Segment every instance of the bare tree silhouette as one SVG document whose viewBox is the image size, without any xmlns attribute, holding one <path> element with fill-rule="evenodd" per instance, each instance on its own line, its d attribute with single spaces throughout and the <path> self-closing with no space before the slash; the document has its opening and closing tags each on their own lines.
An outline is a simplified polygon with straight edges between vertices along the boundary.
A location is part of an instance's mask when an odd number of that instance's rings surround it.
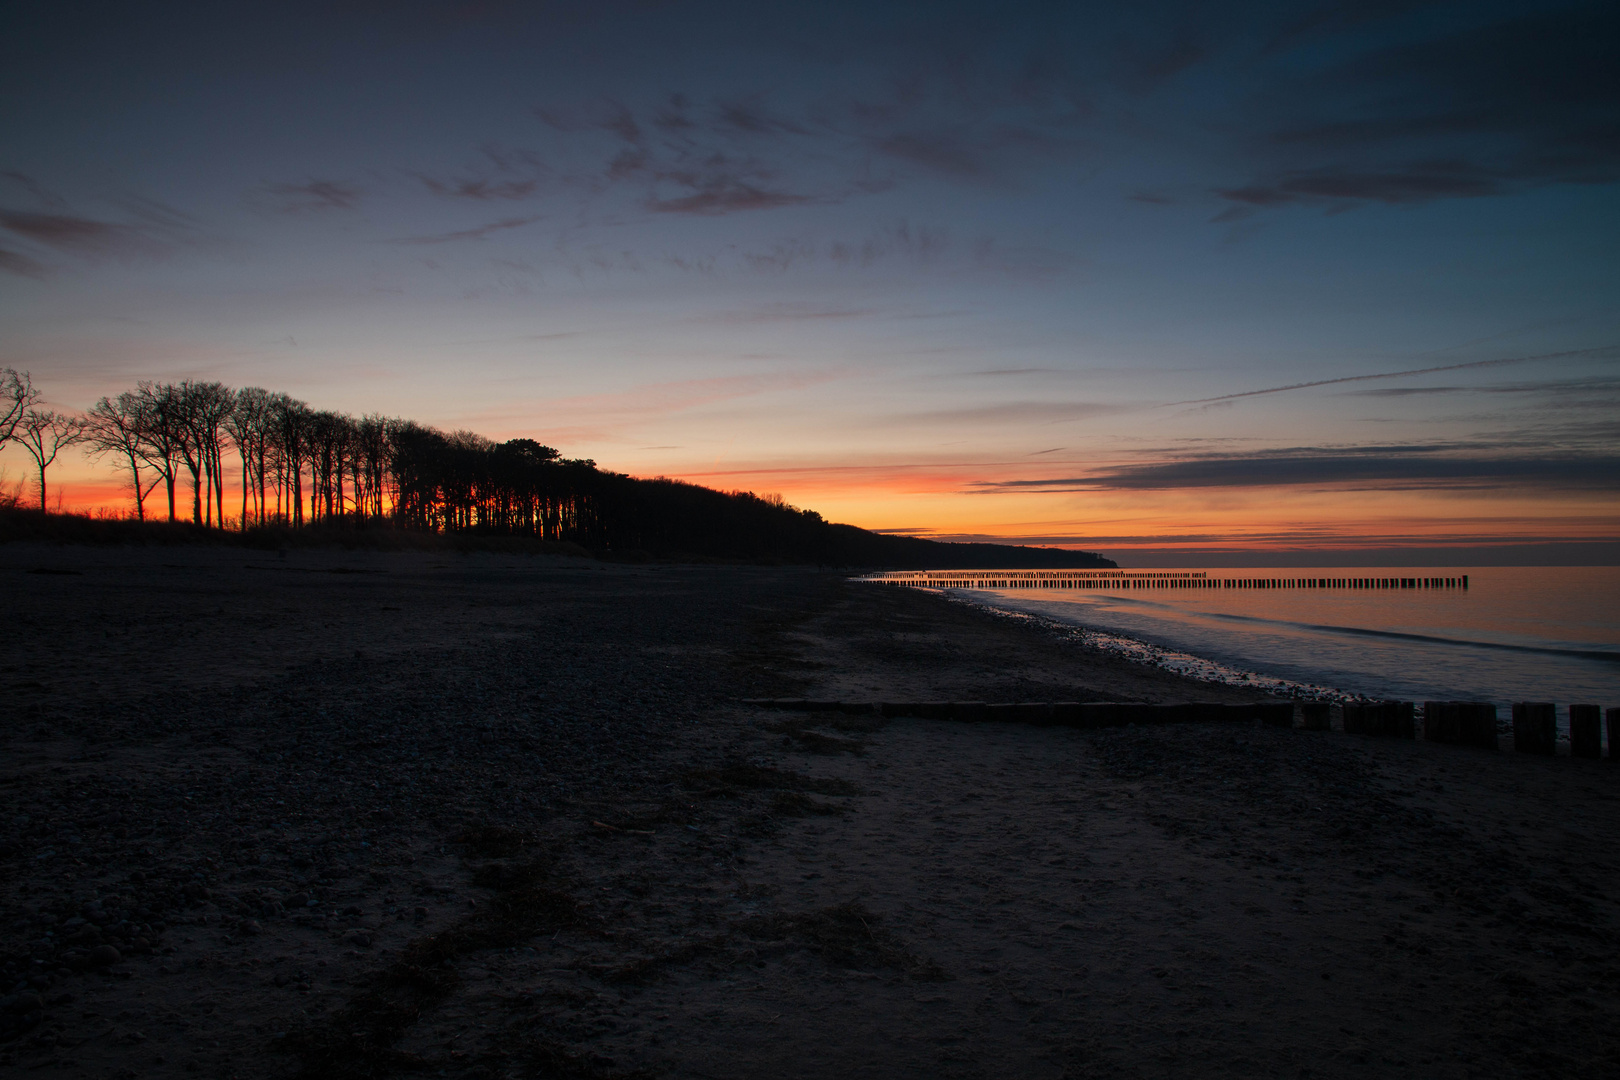
<svg viewBox="0 0 1620 1080">
<path fill-rule="evenodd" d="M 251 520 L 258 524 L 265 523 L 266 472 L 268 463 L 270 431 L 273 413 L 273 395 L 261 388 L 249 387 L 236 391 L 233 409 L 225 422 L 226 432 L 237 449 L 242 465 L 242 501 L 241 528 L 247 528 L 250 519 L 249 502 L 251 497 L 254 510 Z"/>
<path fill-rule="evenodd" d="M 149 486 L 143 486 L 141 467 L 147 460 L 147 430 L 150 420 L 150 401 L 139 393 L 126 391 L 114 399 L 103 397 L 90 410 L 85 440 L 94 456 L 120 455 L 130 472 L 137 518 L 144 521 L 144 499 L 164 476 L 162 469 L 153 470 L 158 474 Z"/>
<path fill-rule="evenodd" d="M 48 509 L 46 471 L 62 449 L 87 439 L 88 422 L 84 418 L 41 408 L 36 403 L 27 410 L 16 427 L 14 437 L 26 449 L 37 465 L 41 512 Z"/>
<path fill-rule="evenodd" d="M 0 447 L 13 440 L 16 431 L 29 409 L 39 401 L 41 395 L 32 385 L 29 373 L 9 368 L 0 368 Z"/>
</svg>

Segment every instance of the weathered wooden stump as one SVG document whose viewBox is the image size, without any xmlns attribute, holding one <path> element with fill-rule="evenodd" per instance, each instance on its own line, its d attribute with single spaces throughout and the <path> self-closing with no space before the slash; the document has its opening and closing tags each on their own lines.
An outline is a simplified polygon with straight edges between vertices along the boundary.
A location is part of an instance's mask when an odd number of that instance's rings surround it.
<svg viewBox="0 0 1620 1080">
<path fill-rule="evenodd" d="M 1609 760 L 1614 761 L 1620 761 L 1620 707 L 1611 707 L 1606 710 L 1606 723 L 1609 752 Z"/>
<path fill-rule="evenodd" d="M 1052 721 L 1052 707 L 1050 703 L 1042 702 L 1026 702 L 1015 705 L 1015 718 L 1022 722 L 1038 726 L 1049 726 Z"/>
<path fill-rule="evenodd" d="M 1570 704 L 1570 739 L 1572 756 L 1597 759 L 1601 757 L 1602 719 L 1600 707 L 1594 704 Z"/>
<path fill-rule="evenodd" d="M 1155 719 L 1154 706 L 1139 702 L 1122 702 L 1115 705 L 1116 724 L 1121 726 L 1146 724 Z"/>
<path fill-rule="evenodd" d="M 1556 709 L 1553 702 L 1515 702 L 1512 707 L 1514 746 L 1515 752 L 1549 755 L 1556 753 Z"/>
<path fill-rule="evenodd" d="M 1258 718 L 1263 725 L 1282 728 L 1292 728 L 1294 720 L 1294 702 L 1261 702 L 1255 706 Z"/>
<path fill-rule="evenodd" d="M 1301 716 L 1302 726 L 1305 730 L 1318 731 L 1331 731 L 1331 705 L 1326 702 L 1302 702 L 1299 707 Z"/>
<path fill-rule="evenodd" d="M 982 722 L 988 718 L 988 707 L 987 703 L 980 701 L 951 702 L 948 719 L 966 722 Z"/>
<path fill-rule="evenodd" d="M 918 718 L 938 720 L 949 718 L 952 703 L 945 701 L 918 702 L 914 707 L 912 715 Z"/>
<path fill-rule="evenodd" d="M 1126 721 L 1120 714 L 1119 703 L 1111 702 L 1087 702 L 1079 704 L 1079 727 L 1088 728 L 1123 726 Z"/>
<path fill-rule="evenodd" d="M 1051 715 L 1051 724 L 1059 726 L 1079 727 L 1081 720 L 1081 704 L 1077 702 L 1057 702 L 1052 704 Z"/>
<path fill-rule="evenodd" d="M 1219 722 L 1227 719 L 1226 707 L 1223 703 L 1213 702 L 1191 702 L 1186 705 L 1188 722 Z"/>
<path fill-rule="evenodd" d="M 1344 732 L 1348 734 L 1369 734 L 1370 722 L 1368 716 L 1369 705 L 1363 703 L 1345 703 L 1342 708 L 1342 722 Z"/>
</svg>

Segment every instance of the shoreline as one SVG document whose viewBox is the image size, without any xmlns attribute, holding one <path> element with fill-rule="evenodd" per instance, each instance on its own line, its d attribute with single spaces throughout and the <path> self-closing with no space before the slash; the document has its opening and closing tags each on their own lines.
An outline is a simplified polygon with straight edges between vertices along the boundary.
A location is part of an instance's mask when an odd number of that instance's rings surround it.
<svg viewBox="0 0 1620 1080">
<path fill-rule="evenodd" d="M 1620 872 L 1611 856 L 1613 765 L 1214 722 L 1086 730 L 764 710 L 740 699 L 1252 702 L 1254 691 L 1196 682 L 1066 641 L 1033 624 L 908 590 L 861 589 L 835 574 L 798 569 L 600 564 L 563 557 L 302 551 L 282 558 L 222 549 L 55 549 L 56 574 L 30 575 L 26 559 L 0 566 L 0 616 L 21 631 L 2 671 L 14 703 L 0 730 L 0 968 L 8 976 L 0 1064 L 65 1079 L 85 1075 L 334 1077 L 422 1070 L 470 1079 L 551 1070 L 577 1076 L 830 1076 L 1279 1074 L 1355 1078 L 1372 1069 L 1460 1080 L 1469 1074 L 1599 1076 L 1620 1049 Z"/>
<path fill-rule="evenodd" d="M 948 600 L 985 609 L 1016 622 L 1026 622 L 1047 632 L 1071 639 L 1081 647 L 1107 653 L 1206 685 L 1249 690 L 1259 693 L 1284 695 L 1295 700 L 1346 703 L 1363 703 L 1377 700 L 1367 695 L 1334 687 L 1293 681 L 1231 666 L 1125 635 L 1069 623 L 1036 613 L 996 607 L 973 596 L 952 590 L 941 590 Z"/>
</svg>

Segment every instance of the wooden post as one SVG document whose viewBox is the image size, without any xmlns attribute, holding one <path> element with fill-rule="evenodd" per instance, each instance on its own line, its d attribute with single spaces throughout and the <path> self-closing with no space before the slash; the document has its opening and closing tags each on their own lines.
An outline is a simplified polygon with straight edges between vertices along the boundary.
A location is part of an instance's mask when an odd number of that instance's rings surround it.
<svg viewBox="0 0 1620 1080">
<path fill-rule="evenodd" d="M 1054 725 L 1075 727 L 1080 726 L 1081 710 L 1080 702 L 1057 702 L 1052 705 L 1052 717 L 1051 721 Z"/>
<path fill-rule="evenodd" d="M 1292 728 L 1294 717 L 1294 702 L 1263 702 L 1256 706 L 1258 717 L 1265 726 L 1285 728 Z"/>
<path fill-rule="evenodd" d="M 1601 757 L 1601 708 L 1594 704 L 1571 704 L 1570 709 L 1570 739 L 1572 756 L 1597 759 Z"/>
<path fill-rule="evenodd" d="M 1331 731 L 1331 705 L 1326 702 L 1302 702 L 1299 706 L 1304 730 L 1319 731 Z"/>
<path fill-rule="evenodd" d="M 1555 753 L 1556 741 L 1556 706 L 1549 702 L 1517 702 L 1512 705 L 1515 752 L 1548 755 Z"/>
<path fill-rule="evenodd" d="M 1080 727 L 1089 728 L 1116 726 L 1123 726 L 1125 720 L 1120 717 L 1118 703 L 1110 702 L 1086 702 L 1079 705 L 1077 712 Z"/>
<path fill-rule="evenodd" d="M 1614 761 L 1620 761 L 1620 707 L 1611 707 L 1606 710 L 1606 722 L 1609 751 L 1609 760 Z"/>
<path fill-rule="evenodd" d="M 981 722 L 987 718 L 988 708 L 987 704 L 981 701 L 952 702 L 949 709 L 949 719 L 966 722 Z"/>
<path fill-rule="evenodd" d="M 1018 703 L 1015 707 L 1016 718 L 1026 723 L 1038 726 L 1049 726 L 1052 722 L 1052 707 L 1050 703 L 1041 702 L 1033 703 Z"/>
</svg>

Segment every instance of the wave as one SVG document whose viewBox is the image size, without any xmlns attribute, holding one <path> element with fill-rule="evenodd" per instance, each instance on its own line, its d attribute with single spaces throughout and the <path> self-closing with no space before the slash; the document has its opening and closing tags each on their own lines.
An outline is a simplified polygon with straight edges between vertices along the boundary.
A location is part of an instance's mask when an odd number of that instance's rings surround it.
<svg viewBox="0 0 1620 1080">
<path fill-rule="evenodd" d="M 1620 652 L 1596 649 L 1578 649 L 1465 639 L 1361 627 L 1318 624 L 1228 613 L 1190 610 L 1130 597 L 1109 598 L 1123 603 L 1172 612 L 1183 618 L 1187 616 L 1259 624 L 1356 636 L 1380 638 L 1544 655 L 1552 655 L 1620 664 Z"/>
</svg>

